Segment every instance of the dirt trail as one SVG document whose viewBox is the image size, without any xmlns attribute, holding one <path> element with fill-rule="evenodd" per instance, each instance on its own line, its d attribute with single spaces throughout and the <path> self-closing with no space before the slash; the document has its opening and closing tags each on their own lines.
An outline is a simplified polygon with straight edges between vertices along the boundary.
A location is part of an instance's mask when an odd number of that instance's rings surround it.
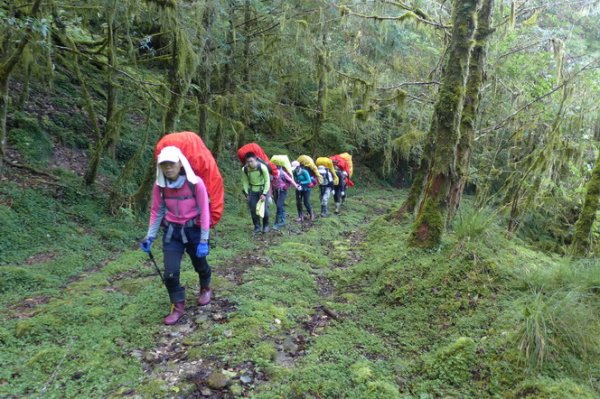
<svg viewBox="0 0 600 399">
<path fill-rule="evenodd" d="M 135 351 L 131 354 L 141 359 L 145 371 L 150 379 L 162 381 L 168 385 L 170 398 L 229 398 L 250 396 L 256 387 L 267 382 L 268 377 L 257 369 L 251 361 L 238 364 L 230 364 L 218 358 L 196 359 L 188 359 L 188 349 L 195 343 L 189 342 L 185 339 L 198 330 L 212 328 L 213 323 L 225 323 L 232 312 L 236 312 L 236 305 L 216 293 L 216 297 L 210 305 L 200 308 L 194 305 L 188 308 L 186 317 L 177 326 L 163 326 L 157 338 L 158 345 L 151 351 Z M 312 316 L 295 329 L 284 331 L 271 340 L 277 351 L 274 360 L 277 365 L 288 368 L 293 367 L 296 361 L 304 355 L 311 339 L 320 334 L 332 320 L 340 320 L 342 317 L 323 304 L 335 300 L 335 288 L 326 276 L 316 273 L 311 273 L 315 280 L 320 301 L 315 307 Z M 276 246 L 285 240 L 285 236 L 300 234 L 312 228 L 317 228 L 311 221 L 302 225 L 293 224 L 287 229 L 264 236 L 255 236 L 256 248 L 242 253 L 225 263 L 214 268 L 214 273 L 227 279 L 236 286 L 244 284 L 244 274 L 248 268 L 255 266 L 270 267 L 273 261 L 264 253 L 271 246 Z M 333 251 L 342 252 L 342 259 L 332 260 L 330 267 L 348 267 L 360 261 L 360 252 L 355 249 L 355 244 L 362 241 L 364 234 L 356 230 L 346 230 L 339 233 L 339 241 L 354 244 L 341 248 L 335 248 L 335 241 L 323 243 L 326 255 Z M 370 221 L 370 217 L 360 221 L 362 227 Z M 181 386 L 187 387 L 180 391 Z"/>
</svg>

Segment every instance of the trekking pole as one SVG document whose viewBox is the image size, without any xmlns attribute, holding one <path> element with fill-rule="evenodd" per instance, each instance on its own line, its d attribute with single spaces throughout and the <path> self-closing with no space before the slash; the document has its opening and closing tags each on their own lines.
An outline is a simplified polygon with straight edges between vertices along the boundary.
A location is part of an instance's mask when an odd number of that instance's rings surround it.
<svg viewBox="0 0 600 399">
<path fill-rule="evenodd" d="M 165 280 L 162 273 L 159 268 L 151 251 L 148 252 L 149 257 L 153 264 L 155 268 L 163 283 L 164 284 L 165 284 Z"/>
</svg>

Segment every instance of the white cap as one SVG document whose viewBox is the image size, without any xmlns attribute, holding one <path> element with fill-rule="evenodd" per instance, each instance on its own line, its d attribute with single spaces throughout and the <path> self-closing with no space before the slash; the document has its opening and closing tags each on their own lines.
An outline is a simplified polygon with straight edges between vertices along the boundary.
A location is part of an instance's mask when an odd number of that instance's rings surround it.
<svg viewBox="0 0 600 399">
<path fill-rule="evenodd" d="M 194 172 L 187 158 L 183 154 L 180 149 L 174 146 L 167 146 L 162 149 L 157 158 L 157 164 L 159 165 L 164 162 L 181 162 L 183 168 L 185 172 L 187 180 L 194 184 L 198 183 L 200 179 Z M 166 179 L 161 168 L 157 166 L 156 184 L 161 187 L 166 187 Z"/>
<path fill-rule="evenodd" d="M 177 147 L 173 146 L 168 146 L 163 148 L 158 156 L 157 161 L 158 165 L 159 164 L 166 162 L 172 162 L 174 163 L 179 162 L 180 158 L 181 152 Z"/>
<path fill-rule="evenodd" d="M 300 165 L 301 164 L 297 161 L 293 161 L 291 164 L 292 170 L 293 170 L 297 169 Z"/>
<path fill-rule="evenodd" d="M 321 165 L 317 167 L 319 168 L 318 169 L 320 173 L 326 172 L 326 170 L 325 166 Z"/>
</svg>

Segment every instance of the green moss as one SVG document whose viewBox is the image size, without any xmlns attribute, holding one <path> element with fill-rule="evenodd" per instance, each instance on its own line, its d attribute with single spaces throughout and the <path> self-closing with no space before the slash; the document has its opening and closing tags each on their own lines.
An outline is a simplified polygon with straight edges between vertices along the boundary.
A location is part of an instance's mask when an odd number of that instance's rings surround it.
<svg viewBox="0 0 600 399">
<path fill-rule="evenodd" d="M 445 383 L 458 387 L 469 382 L 476 363 L 476 345 L 473 339 L 466 337 L 460 337 L 453 342 L 439 349 L 431 356 L 425 360 L 425 369 L 431 378 L 440 380 Z"/>
<path fill-rule="evenodd" d="M 592 391 L 587 387 L 577 383 L 569 379 L 561 379 L 555 380 L 551 378 L 543 377 L 535 379 L 529 379 L 523 382 L 511 392 L 510 398 L 535 399 L 560 399 L 564 398 L 577 399 L 589 399 L 598 398 L 597 394 Z"/>
</svg>

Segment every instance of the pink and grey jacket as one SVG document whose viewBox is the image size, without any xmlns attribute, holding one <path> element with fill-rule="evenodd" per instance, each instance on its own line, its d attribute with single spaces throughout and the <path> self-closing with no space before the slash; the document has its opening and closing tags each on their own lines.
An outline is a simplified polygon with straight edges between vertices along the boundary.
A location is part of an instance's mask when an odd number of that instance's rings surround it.
<svg viewBox="0 0 600 399">
<path fill-rule="evenodd" d="M 201 231 L 201 240 L 208 241 L 209 237 L 210 223 L 209 199 L 205 184 L 200 177 L 198 182 L 194 184 L 190 184 L 187 180 L 178 188 L 161 187 L 155 183 L 153 189 L 151 211 L 147 237 L 155 239 L 163 221 L 185 226 L 190 221 L 195 220 L 195 225 L 200 227 Z M 193 186 L 195 193 L 191 192 Z"/>
<path fill-rule="evenodd" d="M 274 190 L 285 190 L 289 189 L 290 186 L 295 186 L 295 183 L 292 177 L 290 177 L 288 173 L 284 171 L 282 167 L 279 170 L 279 176 L 273 180 L 272 185 Z"/>
</svg>

